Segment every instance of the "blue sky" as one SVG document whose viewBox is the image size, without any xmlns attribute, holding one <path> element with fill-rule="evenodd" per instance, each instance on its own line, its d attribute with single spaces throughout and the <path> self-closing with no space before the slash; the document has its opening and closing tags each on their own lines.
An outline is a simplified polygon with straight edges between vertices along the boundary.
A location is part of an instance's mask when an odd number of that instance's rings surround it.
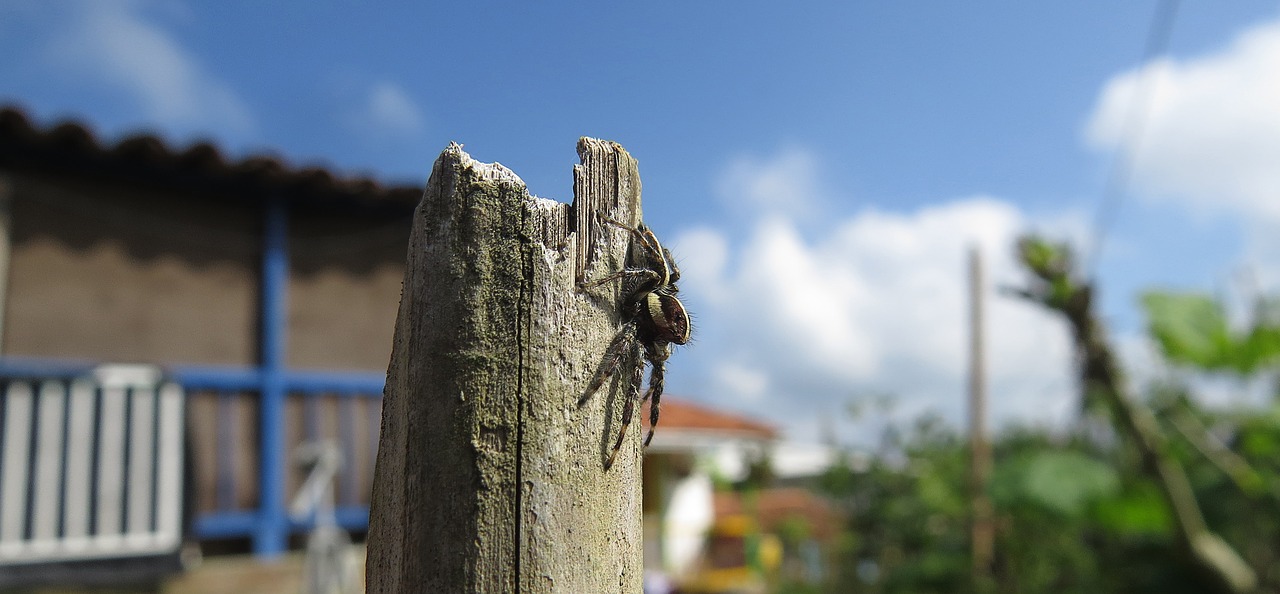
<svg viewBox="0 0 1280 594">
<path fill-rule="evenodd" d="M 674 247 L 685 269 L 682 295 L 698 316 L 699 341 L 673 359 L 669 391 L 774 420 L 798 438 L 810 437 L 851 399 L 870 393 L 897 393 L 903 416 L 933 409 L 959 423 L 964 382 L 963 251 L 972 242 L 985 247 L 994 284 L 1017 282 L 1008 243 L 1022 229 L 1037 229 L 1088 242 L 1113 155 L 1129 144 L 1125 120 L 1139 76 L 1157 77 L 1130 185 L 1098 263 L 1105 312 L 1132 356 L 1141 359 L 1136 292 L 1152 285 L 1227 291 L 1246 269 L 1270 287 L 1279 276 L 1280 176 L 1280 32 L 1280 4 L 1274 1 L 1181 2 L 1165 59 L 1140 64 L 1156 2 L 993 2 L 659 3 L 433 3 L 285 2 L 133 0 L 116 2 L 12 1 L 0 5 L 0 102 L 17 103 L 43 124 L 74 116 L 112 140 L 145 129 L 180 144 L 208 138 L 237 156 L 271 151 L 296 164 L 322 164 L 391 181 L 422 181 L 439 151 L 452 139 L 477 158 L 510 166 L 541 196 L 569 200 L 575 139 L 582 134 L 619 141 L 641 161 L 646 219 Z M 1068 347 L 1060 325 L 1031 308 L 992 297 L 992 413 L 1002 421 L 1061 422 L 1072 410 Z"/>
</svg>

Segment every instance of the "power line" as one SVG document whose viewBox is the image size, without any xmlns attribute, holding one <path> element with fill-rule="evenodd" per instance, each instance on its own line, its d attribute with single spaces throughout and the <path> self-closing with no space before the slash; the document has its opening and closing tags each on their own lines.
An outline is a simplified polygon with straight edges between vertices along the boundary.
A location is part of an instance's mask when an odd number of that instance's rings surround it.
<svg viewBox="0 0 1280 594">
<path fill-rule="evenodd" d="M 1114 155 L 1109 174 L 1094 222 L 1091 246 L 1087 270 L 1090 277 L 1094 276 L 1107 236 L 1117 217 L 1121 203 L 1126 196 L 1135 159 L 1149 114 L 1157 80 L 1154 71 L 1144 74 L 1138 84 L 1125 119 L 1122 140 Z M 1156 58 L 1166 53 L 1180 0 L 1159 0 L 1154 13 L 1139 68 L 1145 68 Z"/>
</svg>

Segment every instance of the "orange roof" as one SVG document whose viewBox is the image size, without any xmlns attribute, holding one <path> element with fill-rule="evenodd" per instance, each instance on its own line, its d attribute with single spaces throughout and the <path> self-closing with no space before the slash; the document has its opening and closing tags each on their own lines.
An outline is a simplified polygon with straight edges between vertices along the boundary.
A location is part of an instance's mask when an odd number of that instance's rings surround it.
<svg viewBox="0 0 1280 594">
<path fill-rule="evenodd" d="M 721 431 L 743 433 L 755 437 L 771 440 L 777 438 L 778 432 L 774 427 L 748 418 L 720 411 L 683 400 L 664 397 L 661 406 L 661 417 L 659 430 L 679 429 L 709 431 Z M 640 414 L 640 419 L 648 419 L 649 404 L 647 402 Z"/>
</svg>

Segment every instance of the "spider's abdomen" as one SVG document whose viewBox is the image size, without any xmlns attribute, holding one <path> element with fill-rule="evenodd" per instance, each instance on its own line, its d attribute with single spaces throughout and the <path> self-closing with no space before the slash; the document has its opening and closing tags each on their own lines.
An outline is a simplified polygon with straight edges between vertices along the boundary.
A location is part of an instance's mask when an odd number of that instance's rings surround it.
<svg viewBox="0 0 1280 594">
<path fill-rule="evenodd" d="M 646 300 L 647 328 L 657 339 L 679 345 L 685 344 L 690 340 L 691 326 L 688 314 L 681 302 L 674 295 L 656 291 L 646 294 Z"/>
</svg>

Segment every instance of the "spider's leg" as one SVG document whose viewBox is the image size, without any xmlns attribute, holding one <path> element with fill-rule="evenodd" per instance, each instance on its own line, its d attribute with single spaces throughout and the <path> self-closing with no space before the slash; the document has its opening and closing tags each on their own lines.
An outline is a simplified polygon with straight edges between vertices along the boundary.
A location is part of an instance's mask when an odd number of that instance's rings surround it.
<svg viewBox="0 0 1280 594">
<path fill-rule="evenodd" d="M 661 276 L 652 270 L 640 268 L 626 268 L 622 270 L 593 281 L 581 283 L 578 288 L 585 290 L 593 288 L 621 278 L 621 279 L 638 277 L 642 277 L 649 283 L 655 284 L 661 280 Z"/>
<path fill-rule="evenodd" d="M 577 405 L 582 406 L 616 371 L 629 351 L 633 351 L 636 341 L 636 326 L 634 322 L 627 322 L 620 330 L 607 349 L 604 357 L 598 369 L 580 399 Z"/>
<path fill-rule="evenodd" d="M 619 452 L 634 413 L 635 405 L 639 397 L 639 393 L 643 376 L 643 369 L 642 348 L 637 341 L 633 349 L 634 370 L 628 390 L 622 414 L 622 421 L 617 438 L 605 465 L 606 470 L 612 466 Z"/>
<path fill-rule="evenodd" d="M 636 242 L 642 247 L 645 254 L 644 258 L 649 266 L 656 266 L 664 275 L 670 271 L 670 252 L 660 244 L 655 234 L 642 222 L 636 228 L 620 221 L 606 216 L 601 218 L 606 222 L 612 224 L 628 231 Z"/>
<path fill-rule="evenodd" d="M 664 258 L 666 262 L 669 274 L 669 283 L 672 287 L 673 293 L 675 290 L 674 284 L 680 279 L 680 271 L 674 258 L 669 249 L 663 247 L 662 250 Z"/>
<path fill-rule="evenodd" d="M 652 439 L 659 420 L 661 398 L 665 385 L 665 362 L 670 354 L 670 345 L 663 344 L 657 349 L 648 351 L 648 358 L 651 368 L 649 388 L 642 400 L 651 400 L 650 407 L 650 427 L 643 444 L 647 448 Z"/>
<path fill-rule="evenodd" d="M 653 233 L 642 223 L 637 227 L 633 227 L 625 223 L 606 216 L 601 218 L 606 222 L 626 230 L 648 251 L 662 256 L 662 248 Z"/>
</svg>

